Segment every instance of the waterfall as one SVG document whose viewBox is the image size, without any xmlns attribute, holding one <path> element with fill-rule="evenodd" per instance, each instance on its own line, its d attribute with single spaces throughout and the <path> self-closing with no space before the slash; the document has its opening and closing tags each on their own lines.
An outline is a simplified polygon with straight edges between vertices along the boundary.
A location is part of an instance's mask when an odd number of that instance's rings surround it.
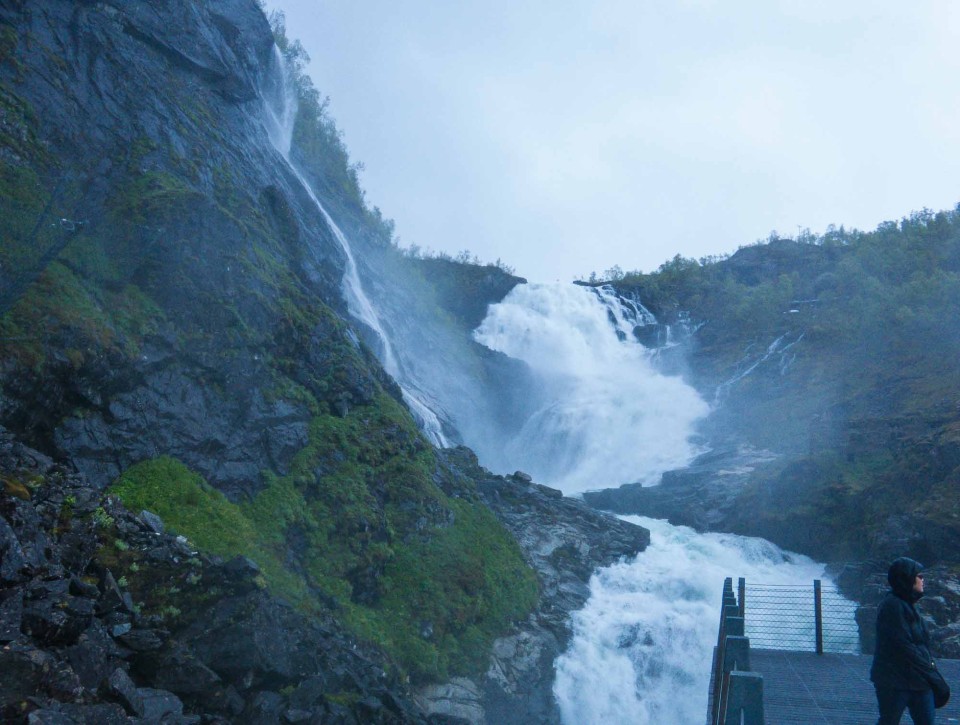
<svg viewBox="0 0 960 725">
<path fill-rule="evenodd" d="M 485 320 L 474 333 L 475 339 L 490 348 L 525 362 L 536 374 L 541 384 L 535 409 L 523 423 L 518 434 L 505 444 L 504 456 L 512 466 L 530 473 L 534 478 L 571 494 L 633 482 L 655 485 L 663 472 L 686 465 L 700 450 L 694 441 L 695 425 L 708 411 L 708 406 L 693 389 L 677 377 L 663 376 L 654 366 L 654 354 L 635 339 L 631 331 L 648 311 L 623 303 L 612 289 L 556 284 L 518 285 L 500 304 L 492 305 Z"/>
<path fill-rule="evenodd" d="M 621 300 L 611 287 L 591 288 L 572 285 L 518 285 L 501 303 L 492 305 L 474 340 L 527 366 L 531 374 L 508 382 L 498 377 L 500 396 L 516 404 L 515 429 L 497 428 L 494 416 L 476 416 L 455 380 L 466 371 L 446 371 L 447 375 L 406 374 L 377 310 L 364 291 L 351 246 L 289 154 L 297 101 L 280 52 L 276 50 L 278 82 L 265 101 L 264 122 L 271 140 L 324 219 L 345 254 L 343 292 L 350 314 L 377 337 L 381 362 L 402 387 L 405 400 L 434 444 L 447 445 L 438 417 L 416 392 L 421 389 L 450 408 L 441 412 L 453 420 L 473 422 L 461 428 L 466 443 L 477 450 L 483 464 L 527 471 L 538 481 L 572 494 L 633 481 L 655 486 L 665 471 L 685 467 L 703 448 L 696 435 L 696 425 L 711 409 L 683 379 L 658 372 L 656 354 L 639 343 L 633 329 L 657 322 L 638 300 Z M 823 576 L 823 566 L 807 558 L 783 552 L 768 542 L 729 535 L 701 534 L 660 521 L 631 517 L 652 531 L 652 544 L 632 561 L 619 563 L 594 573 L 586 606 L 572 617 L 573 636 L 567 651 L 557 659 L 554 691 L 565 723 L 583 725 L 627 722 L 667 725 L 705 721 L 712 646 L 715 642 L 723 578 L 737 575 L 768 584 L 809 582 Z M 760 362 L 787 349 L 777 340 Z"/>
<path fill-rule="evenodd" d="M 346 260 L 342 289 L 350 314 L 373 332 L 379 343 L 378 353 L 383 367 L 399 384 L 405 401 L 426 435 L 437 446 L 445 447 L 448 443 L 438 416 L 420 398 L 414 391 L 404 384 L 404 377 L 391 343 L 377 312 L 363 288 L 355 258 L 349 241 L 316 195 L 311 185 L 291 157 L 292 140 L 297 111 L 297 95 L 285 61 L 278 47 L 274 44 L 275 82 L 264 99 L 264 121 L 269 138 L 320 213 L 344 253 Z"/>
<path fill-rule="evenodd" d="M 775 356 L 779 358 L 778 367 L 780 374 L 784 375 L 795 359 L 796 352 L 791 352 L 789 357 L 786 353 L 803 340 L 805 333 L 802 332 L 784 345 L 784 341 L 791 337 L 792 333 L 788 332 L 778 337 L 763 350 L 761 354 L 756 355 L 752 352 L 753 344 L 744 351 L 744 356 L 737 364 L 738 371 L 728 380 L 720 384 L 717 388 L 714 395 L 714 405 L 718 407 L 723 404 L 731 388 L 737 383 L 751 374 L 759 367 Z"/>
<path fill-rule="evenodd" d="M 651 545 L 632 562 L 623 562 L 597 572 L 591 582 L 591 595 L 585 608 L 573 615 L 573 640 L 566 653 L 557 659 L 554 691 L 565 723 L 583 725 L 630 722 L 639 725 L 664 725 L 705 722 L 712 651 L 716 641 L 724 577 L 743 576 L 750 582 L 769 584 L 809 584 L 824 577 L 824 566 L 806 557 L 784 552 L 765 540 L 725 534 L 699 534 L 688 528 L 672 526 L 662 521 L 637 517 L 624 517 L 651 530 Z M 839 613 L 852 623 L 856 604 L 848 601 L 839 603 Z M 845 642 L 847 651 L 856 651 L 856 641 Z M 784 620 L 790 622 L 790 613 L 785 606 Z"/>
</svg>

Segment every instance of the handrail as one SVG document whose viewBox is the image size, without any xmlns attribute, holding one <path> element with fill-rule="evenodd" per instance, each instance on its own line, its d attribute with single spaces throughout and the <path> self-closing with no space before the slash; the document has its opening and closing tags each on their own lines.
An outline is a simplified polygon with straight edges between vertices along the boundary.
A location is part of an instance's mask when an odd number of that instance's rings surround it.
<svg viewBox="0 0 960 725">
<path fill-rule="evenodd" d="M 860 652 L 859 628 L 851 608 L 856 606 L 842 597 L 836 587 L 814 579 L 813 585 L 773 584 L 751 584 L 748 590 L 744 577 L 739 579 L 735 594 L 731 577 L 727 577 L 724 582 L 717 642 L 713 658 L 708 725 L 763 725 L 763 679 L 760 673 L 750 672 L 750 647 L 814 651 L 821 655 L 827 652 Z"/>
<path fill-rule="evenodd" d="M 763 725 L 762 675 L 749 671 L 750 640 L 744 634 L 745 619 L 743 606 L 745 601 L 744 578 L 738 581 L 738 596 L 733 593 L 732 578 L 727 578 L 724 583 L 718 639 L 713 666 L 713 687 L 710 710 L 710 725 Z"/>
</svg>

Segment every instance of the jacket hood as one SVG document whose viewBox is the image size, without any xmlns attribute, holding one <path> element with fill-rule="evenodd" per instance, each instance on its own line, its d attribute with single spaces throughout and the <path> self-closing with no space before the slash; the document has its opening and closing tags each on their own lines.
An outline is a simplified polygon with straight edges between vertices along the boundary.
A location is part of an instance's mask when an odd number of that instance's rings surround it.
<svg viewBox="0 0 960 725">
<path fill-rule="evenodd" d="M 913 587 L 916 576 L 923 570 L 923 565 L 912 559 L 905 557 L 901 557 L 892 562 L 888 571 L 888 582 L 896 595 L 909 602 L 913 602 L 919 599 L 922 595 L 914 591 Z"/>
</svg>

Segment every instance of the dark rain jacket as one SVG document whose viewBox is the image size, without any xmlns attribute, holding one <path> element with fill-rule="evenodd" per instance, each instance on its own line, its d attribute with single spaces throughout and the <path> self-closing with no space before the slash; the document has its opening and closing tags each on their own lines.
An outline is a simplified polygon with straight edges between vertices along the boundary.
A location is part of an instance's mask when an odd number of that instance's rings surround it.
<svg viewBox="0 0 960 725">
<path fill-rule="evenodd" d="M 929 649 L 929 636 L 924 622 L 915 604 L 920 597 L 913 589 L 913 582 L 922 567 L 912 559 L 900 558 L 893 563 L 888 577 L 892 588 L 879 605 L 876 624 L 876 648 L 871 671 L 871 679 L 877 687 L 902 690 L 926 690 L 931 688 L 921 673 L 935 668 Z"/>
</svg>

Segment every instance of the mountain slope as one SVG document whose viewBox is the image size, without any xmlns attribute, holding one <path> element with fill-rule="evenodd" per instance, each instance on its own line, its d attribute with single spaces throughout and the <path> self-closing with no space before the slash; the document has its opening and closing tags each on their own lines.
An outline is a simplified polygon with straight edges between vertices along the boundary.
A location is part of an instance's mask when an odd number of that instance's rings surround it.
<svg viewBox="0 0 960 725">
<path fill-rule="evenodd" d="M 550 631 L 536 666 L 494 686 L 476 702 L 515 702 L 535 689 L 545 722 L 556 720 L 550 701 L 550 663 L 565 641 L 563 612 L 583 601 L 585 588 L 571 598 L 569 577 L 583 585 L 592 568 L 644 547 L 646 531 L 617 523 L 622 549 L 594 546 L 548 570 L 510 525 L 509 513 L 490 507 L 496 490 L 537 501 L 546 522 L 567 527 L 549 546 L 591 537 L 610 520 L 522 483 L 489 475 L 463 452 L 437 451 L 421 436 L 397 386 L 377 360 L 369 332 L 351 318 L 341 285 L 348 259 L 329 222 L 269 140 L 263 102 L 284 80 L 273 29 L 254 0 L 218 2 L 4 2 L 0 6 L 0 419 L 11 448 L 44 465 L 21 465 L 15 455 L 3 471 L 2 551 L 33 551 L 35 541 L 50 541 L 49 557 L 17 559 L 0 581 L 4 638 L 17 648 L 20 678 L 3 692 L 2 706 L 24 718 L 32 707 L 95 706 L 111 692 L 98 667 L 80 674 L 70 654 L 93 627 L 102 646 L 85 654 L 129 671 L 138 687 L 173 693 L 194 713 L 246 719 L 293 709 L 325 721 L 415 721 L 435 704 L 410 705 L 405 681 L 420 686 L 466 674 L 483 682 L 496 637 Z M 389 223 L 365 205 L 355 174 L 316 90 L 301 76 L 292 154 L 324 202 L 368 245 L 389 254 Z M 255 669 L 275 653 L 261 624 L 274 618 L 283 624 L 275 639 L 304 637 L 332 621 L 328 670 L 342 658 L 345 671 L 319 682 L 316 661 L 247 678 L 239 664 Z M 190 571 L 153 577 L 149 528 L 157 513 L 170 531 L 171 567 L 195 557 L 214 571 L 200 608 Z M 220 679 L 227 699 L 206 700 L 163 677 L 171 657 Z M 70 610 L 71 635 L 64 640 L 28 624 L 26 600 L 49 612 Z M 81 683 L 64 691 L 37 681 L 30 665 L 46 657 Z M 236 606 L 238 663 L 202 634 L 231 624 L 221 619 Z M 369 666 L 390 674 L 383 692 L 347 667 L 358 641 Z M 245 589 L 238 594 L 218 583 L 224 558 L 233 561 Z M 122 616 L 87 610 L 115 594 L 123 601 Z M 132 630 L 151 645 L 143 652 L 118 639 Z M 549 589 L 550 576 L 566 581 L 565 593 Z M 297 47 L 279 36 L 294 62 Z M 88 585 L 70 593 L 72 577 Z"/>
</svg>

